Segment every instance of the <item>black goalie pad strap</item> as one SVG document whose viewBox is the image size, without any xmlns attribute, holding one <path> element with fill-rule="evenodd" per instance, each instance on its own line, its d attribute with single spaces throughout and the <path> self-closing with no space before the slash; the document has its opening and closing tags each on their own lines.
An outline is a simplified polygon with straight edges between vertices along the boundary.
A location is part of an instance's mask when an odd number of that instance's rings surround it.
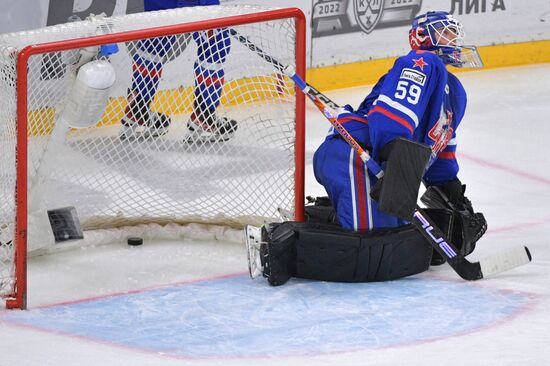
<svg viewBox="0 0 550 366">
<path fill-rule="evenodd" d="M 262 241 L 267 243 L 262 258 L 262 263 L 264 267 L 263 275 L 267 278 L 270 285 L 275 286 L 279 286 L 284 284 L 294 275 L 296 258 L 295 239 L 295 232 L 298 227 L 306 225 L 304 223 L 288 222 L 270 224 L 262 228 Z"/>
<path fill-rule="evenodd" d="M 361 250 L 361 240 L 359 236 L 355 235 L 348 235 L 335 232 L 304 229 L 298 231 L 296 246 L 297 259 L 296 264 L 296 277 L 326 281 L 347 282 L 354 282 L 357 264 Z"/>
<path fill-rule="evenodd" d="M 408 221 L 412 220 L 417 201 L 420 184 L 431 153 L 431 149 L 427 145 L 401 138 L 397 138 L 392 143 L 381 183 L 378 199 L 378 206 L 381 211 Z"/>
<path fill-rule="evenodd" d="M 330 200 L 328 205 L 306 205 L 304 209 L 305 213 L 306 221 L 310 223 L 330 224 L 339 225 L 339 221 L 334 208 L 330 204 Z"/>
</svg>

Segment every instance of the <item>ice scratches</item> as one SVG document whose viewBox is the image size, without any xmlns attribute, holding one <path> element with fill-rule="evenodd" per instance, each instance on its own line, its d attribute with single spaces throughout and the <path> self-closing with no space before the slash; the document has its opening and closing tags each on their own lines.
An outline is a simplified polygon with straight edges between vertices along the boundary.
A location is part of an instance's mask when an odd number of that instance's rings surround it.
<svg viewBox="0 0 550 366">
<path fill-rule="evenodd" d="M 50 330 L 73 334 L 123 346 L 145 349 L 176 357 L 209 358 L 281 356 L 329 353 L 402 346 L 475 332 L 492 325 L 511 319 L 530 303 L 530 297 L 526 294 L 474 286 L 466 282 L 438 280 L 428 276 L 421 276 L 383 283 L 330 283 L 292 279 L 284 286 L 272 287 L 263 281 L 251 281 L 247 274 L 196 282 L 126 295 L 26 312 L 10 312 L 5 319 Z M 160 313 L 151 309 L 164 309 Z"/>
</svg>

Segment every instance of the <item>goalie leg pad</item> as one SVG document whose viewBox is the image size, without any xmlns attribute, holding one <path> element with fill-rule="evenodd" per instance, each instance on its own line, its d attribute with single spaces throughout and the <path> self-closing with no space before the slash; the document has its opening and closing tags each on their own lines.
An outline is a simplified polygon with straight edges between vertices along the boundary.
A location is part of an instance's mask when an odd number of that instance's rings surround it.
<svg viewBox="0 0 550 366">
<path fill-rule="evenodd" d="M 428 269 L 432 253 L 432 247 L 412 225 L 392 229 L 363 232 L 353 232 L 331 225 L 286 222 L 281 224 L 274 224 L 266 229 L 267 251 L 264 267 L 264 275 L 271 285 L 282 285 L 291 277 L 296 277 L 316 280 L 340 282 L 368 282 L 392 280 L 420 273 Z"/>
<path fill-rule="evenodd" d="M 297 232 L 296 248 L 297 256 L 295 277 L 325 281 L 348 282 L 353 282 L 357 268 L 357 264 L 361 261 L 359 257 L 361 250 L 361 238 L 357 235 L 348 235 L 330 230 L 321 230 L 313 228 L 305 228 Z"/>
<path fill-rule="evenodd" d="M 433 249 L 411 224 L 398 228 L 365 232 L 334 231 L 334 229 L 326 229 L 306 228 L 298 230 L 296 248 L 297 255 L 296 270 L 296 277 L 306 278 L 326 281 L 347 282 L 368 282 L 392 280 L 420 273 L 428 269 Z"/>
</svg>

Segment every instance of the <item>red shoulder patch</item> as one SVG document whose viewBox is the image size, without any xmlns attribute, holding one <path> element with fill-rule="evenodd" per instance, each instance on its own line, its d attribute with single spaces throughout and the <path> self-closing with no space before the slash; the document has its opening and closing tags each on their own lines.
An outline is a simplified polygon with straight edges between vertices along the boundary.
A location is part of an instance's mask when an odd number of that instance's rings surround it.
<svg viewBox="0 0 550 366">
<path fill-rule="evenodd" d="M 421 69 L 423 72 L 423 67 L 429 65 L 428 63 L 424 61 L 423 57 L 421 57 L 417 59 L 412 59 L 413 61 L 413 68 L 417 67 Z"/>
</svg>

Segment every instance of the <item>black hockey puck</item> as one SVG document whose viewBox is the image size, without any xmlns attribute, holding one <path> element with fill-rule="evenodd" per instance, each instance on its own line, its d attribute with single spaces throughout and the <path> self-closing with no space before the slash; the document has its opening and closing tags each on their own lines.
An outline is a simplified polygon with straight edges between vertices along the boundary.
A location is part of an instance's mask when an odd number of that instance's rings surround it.
<svg viewBox="0 0 550 366">
<path fill-rule="evenodd" d="M 139 237 L 129 237 L 127 240 L 127 244 L 131 246 L 138 246 L 143 244 L 143 238 Z"/>
</svg>

